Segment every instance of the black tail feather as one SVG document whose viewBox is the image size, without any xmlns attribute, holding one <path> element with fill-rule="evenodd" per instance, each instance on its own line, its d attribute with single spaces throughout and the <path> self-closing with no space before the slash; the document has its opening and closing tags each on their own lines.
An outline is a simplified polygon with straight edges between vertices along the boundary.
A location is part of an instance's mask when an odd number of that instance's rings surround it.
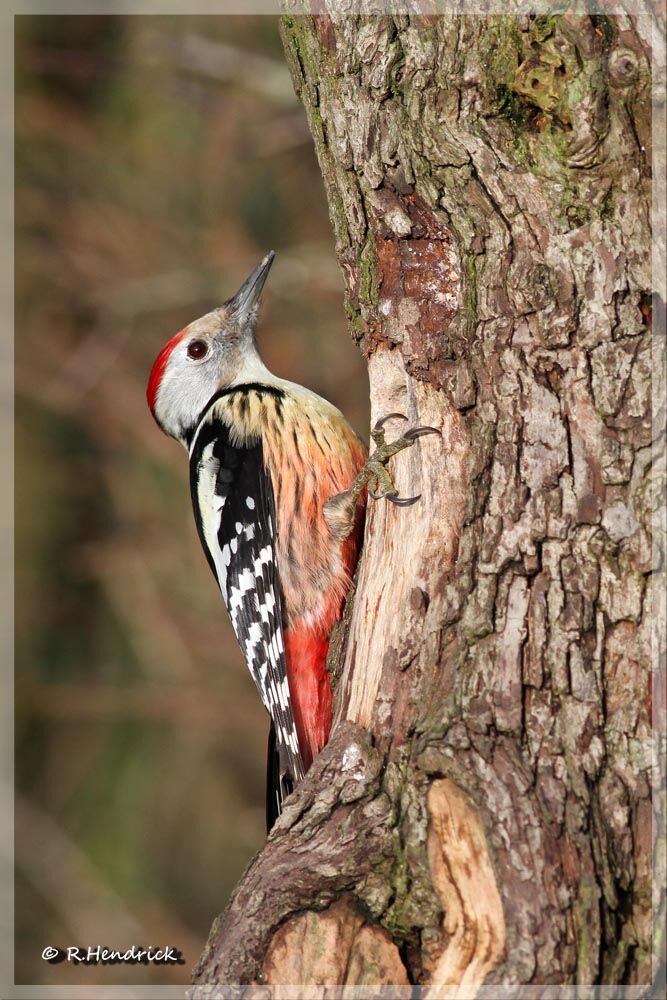
<svg viewBox="0 0 667 1000">
<path fill-rule="evenodd" d="M 268 834 L 281 813 L 283 801 L 293 791 L 293 782 L 282 761 L 277 745 L 275 727 L 271 720 L 268 738 L 267 753 L 266 808 L 266 825 Z"/>
</svg>

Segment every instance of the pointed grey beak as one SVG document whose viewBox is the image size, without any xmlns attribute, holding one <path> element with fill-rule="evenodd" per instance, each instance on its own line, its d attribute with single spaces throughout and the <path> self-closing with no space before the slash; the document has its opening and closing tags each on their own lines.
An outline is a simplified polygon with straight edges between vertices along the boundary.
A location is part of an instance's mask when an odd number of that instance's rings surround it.
<svg viewBox="0 0 667 1000">
<path fill-rule="evenodd" d="M 246 280 L 236 293 L 225 303 L 233 313 L 236 319 L 242 323 L 250 318 L 251 314 L 259 299 L 275 255 L 274 251 L 270 251 Z"/>
</svg>

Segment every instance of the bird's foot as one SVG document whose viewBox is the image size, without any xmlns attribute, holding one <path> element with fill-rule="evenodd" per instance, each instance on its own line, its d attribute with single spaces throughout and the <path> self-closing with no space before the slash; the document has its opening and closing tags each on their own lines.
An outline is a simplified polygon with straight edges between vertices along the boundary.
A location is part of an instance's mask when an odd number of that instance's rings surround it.
<svg viewBox="0 0 667 1000">
<path fill-rule="evenodd" d="M 352 488 L 360 481 L 359 493 L 366 485 L 370 497 L 375 500 L 385 499 L 398 506 L 410 506 L 419 500 L 421 495 L 405 498 L 400 498 L 390 473 L 385 464 L 395 455 L 406 448 L 411 447 L 418 438 L 430 434 L 440 434 L 439 429 L 428 426 L 419 426 L 409 429 L 398 439 L 390 443 L 385 442 L 384 425 L 391 419 L 407 420 L 404 414 L 391 413 L 377 421 L 371 433 L 372 439 L 376 446 L 376 450 L 369 457 L 364 467 L 358 475 Z"/>
<path fill-rule="evenodd" d="M 420 426 L 409 429 L 398 439 L 390 443 L 385 442 L 384 425 L 391 419 L 408 420 L 402 413 L 391 413 L 377 421 L 370 435 L 377 448 L 369 457 L 349 489 L 327 500 L 324 506 L 324 514 L 330 528 L 336 537 L 345 538 L 351 532 L 354 522 L 357 502 L 364 489 L 368 489 L 369 496 L 374 500 L 385 499 L 397 506 L 410 506 L 419 500 L 421 495 L 404 498 L 399 497 L 392 477 L 386 466 L 389 459 L 403 450 L 413 445 L 418 438 L 428 434 L 440 434 L 439 429 L 428 426 Z"/>
</svg>

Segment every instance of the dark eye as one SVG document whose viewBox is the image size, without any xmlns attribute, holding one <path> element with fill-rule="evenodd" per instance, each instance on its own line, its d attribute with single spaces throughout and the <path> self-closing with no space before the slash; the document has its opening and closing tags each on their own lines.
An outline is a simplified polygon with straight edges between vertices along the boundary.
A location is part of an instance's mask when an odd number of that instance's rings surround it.
<svg viewBox="0 0 667 1000">
<path fill-rule="evenodd" d="M 207 344 L 204 340 L 195 339 L 188 344 L 187 351 L 188 356 L 193 359 L 200 359 L 206 356 L 209 349 Z"/>
</svg>

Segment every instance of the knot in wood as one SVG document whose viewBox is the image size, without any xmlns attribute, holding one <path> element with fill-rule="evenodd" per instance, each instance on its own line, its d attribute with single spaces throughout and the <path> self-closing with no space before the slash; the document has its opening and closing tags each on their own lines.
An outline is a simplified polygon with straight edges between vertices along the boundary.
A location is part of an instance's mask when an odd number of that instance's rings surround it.
<svg viewBox="0 0 667 1000">
<path fill-rule="evenodd" d="M 639 62 L 636 54 L 632 49 L 626 48 L 619 48 L 610 54 L 608 65 L 609 72 L 611 80 L 618 85 L 623 86 L 627 86 L 636 80 L 639 74 Z"/>
</svg>

